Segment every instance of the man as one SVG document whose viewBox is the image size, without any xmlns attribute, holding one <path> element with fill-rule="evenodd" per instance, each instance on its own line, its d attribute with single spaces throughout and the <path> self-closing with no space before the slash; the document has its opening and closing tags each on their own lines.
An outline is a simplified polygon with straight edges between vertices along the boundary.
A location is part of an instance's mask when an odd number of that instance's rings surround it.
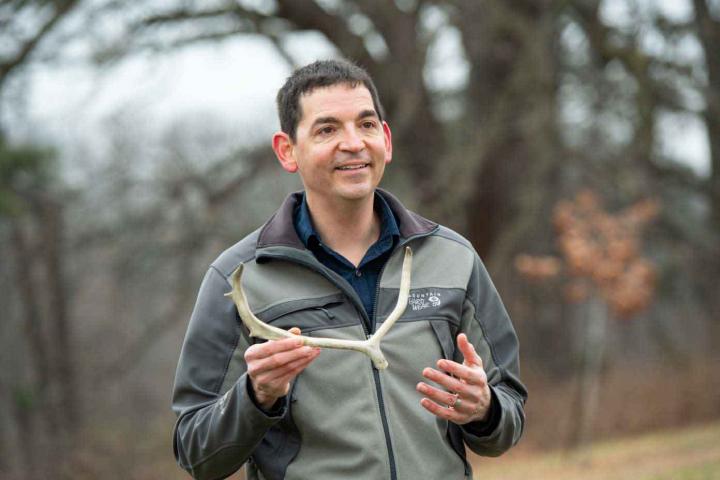
<svg viewBox="0 0 720 480">
<path fill-rule="evenodd" d="M 250 479 L 450 479 L 473 478 L 464 445 L 480 455 L 498 456 L 518 441 L 523 429 L 526 392 L 518 377 L 518 344 L 511 322 L 478 256 L 467 241 L 455 233 L 405 209 L 395 197 L 377 187 L 392 156 L 391 130 L 385 121 L 376 89 L 366 71 L 346 61 L 319 61 L 293 72 L 276 97 L 282 130 L 273 136 L 273 149 L 283 169 L 301 176 L 305 192 L 291 195 L 265 225 L 223 253 L 207 270 L 184 342 L 175 381 L 172 407 L 179 417 L 174 431 L 174 451 L 179 464 L 199 480 L 225 478 L 246 463 Z M 409 307 L 384 338 L 381 347 L 391 366 L 380 373 L 366 356 L 354 352 L 309 348 L 294 338 L 265 342 L 250 337 L 239 319 L 234 303 L 223 295 L 230 290 L 228 278 L 239 265 L 244 264 L 243 285 L 253 312 L 266 323 L 307 335 L 362 340 L 376 330 L 396 304 L 404 246 L 414 249 Z"/>
</svg>

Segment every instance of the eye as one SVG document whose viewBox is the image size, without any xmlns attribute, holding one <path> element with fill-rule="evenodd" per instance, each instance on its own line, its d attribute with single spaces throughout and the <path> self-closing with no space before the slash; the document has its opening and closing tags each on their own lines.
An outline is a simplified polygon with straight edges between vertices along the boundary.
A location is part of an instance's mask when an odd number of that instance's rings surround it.
<svg viewBox="0 0 720 480">
<path fill-rule="evenodd" d="M 367 121 L 362 122 L 362 127 L 366 129 L 372 129 L 376 128 L 377 125 L 375 121 L 369 120 L 365 120 Z"/>
<path fill-rule="evenodd" d="M 317 130 L 317 134 L 323 136 L 331 135 L 331 134 L 335 132 L 335 127 L 331 125 L 326 125 Z"/>
</svg>

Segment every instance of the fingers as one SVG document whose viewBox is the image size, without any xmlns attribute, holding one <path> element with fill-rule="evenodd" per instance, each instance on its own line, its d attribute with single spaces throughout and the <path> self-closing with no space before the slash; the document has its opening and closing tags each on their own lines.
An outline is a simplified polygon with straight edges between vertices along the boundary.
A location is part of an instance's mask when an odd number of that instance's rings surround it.
<svg viewBox="0 0 720 480">
<path fill-rule="evenodd" d="M 471 366 L 463 365 L 450 360 L 442 359 L 437 362 L 437 366 L 441 371 L 429 368 L 427 368 L 422 372 L 425 377 L 454 391 L 460 391 L 452 389 L 460 384 L 483 386 L 487 384 L 487 376 L 485 371 L 479 366 Z"/>
<path fill-rule="evenodd" d="M 277 369 L 258 375 L 257 378 L 258 382 L 262 384 L 274 384 L 283 387 L 291 381 L 311 363 L 318 356 L 315 354 L 310 356 L 302 358 L 286 364 L 281 368 Z"/>
<path fill-rule="evenodd" d="M 311 349 L 310 353 L 304 353 L 298 356 L 293 357 L 287 361 L 271 368 L 262 368 L 270 362 L 275 362 L 275 359 L 271 358 L 266 362 L 258 366 L 254 363 L 248 364 L 248 374 L 253 382 L 253 386 L 261 387 L 266 384 L 272 384 L 284 381 L 289 381 L 308 366 L 319 354 L 319 349 Z"/>
<path fill-rule="evenodd" d="M 456 410 L 444 407 L 426 398 L 422 398 L 420 404 L 427 410 L 438 417 L 459 424 L 467 423 L 466 415 Z"/>
<path fill-rule="evenodd" d="M 457 336 L 457 341 L 458 347 L 463 355 L 464 360 L 464 364 L 469 365 L 483 366 L 482 358 L 478 355 L 472 343 L 470 343 L 465 334 L 462 333 Z"/>
<path fill-rule="evenodd" d="M 304 346 L 295 347 L 289 350 L 283 350 L 262 356 L 265 350 L 258 352 L 250 351 L 254 346 L 247 350 L 245 356 L 248 369 L 248 373 L 252 378 L 269 372 L 271 378 L 282 375 L 287 370 L 288 366 L 299 360 L 312 359 L 316 357 L 321 349 Z M 270 344 L 276 342 L 266 342 Z"/>
<path fill-rule="evenodd" d="M 448 391 L 460 394 L 465 398 L 468 398 L 474 401 L 479 400 L 479 388 L 483 386 L 457 378 L 440 371 L 430 368 L 425 368 L 422 373 L 425 378 L 443 387 Z M 459 364 L 454 364 L 460 367 L 463 367 Z"/>
<path fill-rule="evenodd" d="M 244 355 L 246 362 L 266 357 L 280 352 L 292 350 L 302 346 L 302 339 L 298 338 L 288 338 L 286 339 L 270 341 L 252 345 L 246 351 Z"/>
<path fill-rule="evenodd" d="M 446 406 L 454 406 L 457 398 L 455 394 L 436 388 L 427 384 L 423 382 L 419 382 L 416 387 L 417 391 L 421 393 L 436 403 Z"/>
<path fill-rule="evenodd" d="M 258 360 L 264 358 L 269 357 L 280 352 L 284 352 L 299 348 L 304 344 L 301 338 L 287 338 L 286 339 L 276 340 L 253 345 L 248 348 L 245 353 L 244 356 L 246 363 L 250 363 L 254 360 Z M 294 335 L 300 335 L 300 328 L 294 327 L 288 331 Z"/>
</svg>

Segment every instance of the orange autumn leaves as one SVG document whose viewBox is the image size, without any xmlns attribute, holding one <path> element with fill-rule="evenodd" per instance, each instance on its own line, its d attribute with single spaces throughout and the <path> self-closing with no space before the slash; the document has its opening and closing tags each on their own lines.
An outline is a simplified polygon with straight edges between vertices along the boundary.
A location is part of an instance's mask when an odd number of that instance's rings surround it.
<svg viewBox="0 0 720 480">
<path fill-rule="evenodd" d="M 642 200 L 614 215 L 605 211 L 598 196 L 590 191 L 586 190 L 577 194 L 573 200 L 559 202 L 554 209 L 553 220 L 557 233 L 561 257 L 520 255 L 515 258 L 515 268 L 525 277 L 531 280 L 542 280 L 554 277 L 564 271 L 569 280 L 564 289 L 565 299 L 570 302 L 582 302 L 595 290 L 603 299 L 618 318 L 628 318 L 647 308 L 653 298 L 656 276 L 654 265 L 648 260 L 642 257 L 640 245 L 642 231 L 659 213 L 659 203 L 655 200 Z"/>
</svg>

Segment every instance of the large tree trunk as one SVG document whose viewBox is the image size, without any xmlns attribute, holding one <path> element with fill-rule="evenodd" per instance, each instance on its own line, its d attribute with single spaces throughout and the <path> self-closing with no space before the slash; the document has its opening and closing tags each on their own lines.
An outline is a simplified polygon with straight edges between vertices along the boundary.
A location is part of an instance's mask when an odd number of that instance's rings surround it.
<svg viewBox="0 0 720 480">
<path fill-rule="evenodd" d="M 710 160 L 710 174 L 707 184 L 707 191 L 711 212 L 711 221 L 716 237 L 720 235 L 720 54 L 720 18 L 713 18 L 708 0 L 693 0 L 697 30 L 700 42 L 703 48 L 708 82 L 705 96 L 706 106 L 703 114 L 709 140 Z M 720 272 L 720 242 L 715 242 L 714 248 L 708 253 L 710 258 L 702 260 L 706 263 L 703 269 L 706 273 L 705 285 L 708 301 L 708 312 L 718 320 L 714 322 L 714 330 L 711 334 L 716 338 L 720 338 L 720 319 L 712 312 L 717 312 L 720 307 L 720 298 L 715 294 L 717 277 Z"/>
<path fill-rule="evenodd" d="M 546 215 L 540 209 L 553 203 L 545 196 L 552 193 L 553 171 L 560 157 L 556 128 L 556 109 L 555 102 L 557 86 L 556 43 L 556 12 L 542 2 L 523 0 L 503 2 L 493 0 L 482 2 L 468 1 L 460 13 L 459 23 L 472 68 L 469 85 L 470 121 L 479 127 L 474 134 L 477 139 L 475 186 L 466 206 L 468 235 L 481 256 L 487 258 L 491 255 L 504 264 L 539 222 L 546 222 Z"/>
<path fill-rule="evenodd" d="M 704 115 L 710 145 L 711 168 L 708 189 L 712 212 L 712 217 L 715 230 L 720 234 L 720 54 L 720 19 L 713 18 L 708 0 L 693 0 L 698 33 L 704 52 L 708 81 L 706 98 L 706 107 Z"/>
</svg>

